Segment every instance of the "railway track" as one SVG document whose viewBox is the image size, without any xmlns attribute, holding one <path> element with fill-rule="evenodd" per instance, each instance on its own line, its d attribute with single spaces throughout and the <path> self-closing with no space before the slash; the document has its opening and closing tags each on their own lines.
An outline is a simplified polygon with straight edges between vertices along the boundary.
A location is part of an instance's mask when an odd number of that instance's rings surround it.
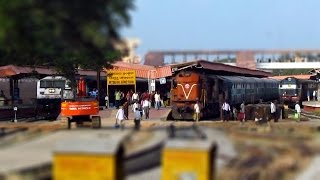
<svg viewBox="0 0 320 180">
<path fill-rule="evenodd" d="M 305 117 L 309 119 L 310 120 L 320 120 L 320 116 L 315 115 L 315 114 L 303 111 L 301 113 L 302 118 L 303 117 Z M 288 113 L 290 114 L 294 114 L 295 112 L 294 108 L 290 108 L 289 110 L 288 108 Z"/>
<path fill-rule="evenodd" d="M 128 136 L 131 137 L 128 141 L 123 143 L 128 143 L 131 141 L 136 144 L 135 147 L 125 147 L 125 155 L 123 158 L 123 170 L 126 177 L 137 174 L 142 173 L 152 168 L 159 167 L 161 164 L 161 153 L 164 147 L 165 143 L 169 138 L 192 139 L 205 139 L 206 137 L 205 133 L 199 128 L 195 126 L 189 127 L 177 128 L 173 126 L 168 127 L 170 128 L 158 128 L 155 130 L 148 130 L 136 132 L 134 131 Z M 13 124 L 12 127 L 3 130 L 1 137 L 0 135 L 1 142 L 0 147 L 4 147 L 5 145 L 9 145 L 11 141 L 15 141 L 15 143 L 38 137 L 46 133 L 51 132 L 58 129 L 55 127 L 45 127 L 45 124 L 39 125 L 34 125 L 33 128 L 26 128 L 25 124 L 31 124 L 29 123 L 21 123 Z M 50 170 L 52 162 L 42 163 L 41 167 L 30 167 L 27 171 L 19 172 L 17 173 L 32 173 L 37 180 L 37 178 L 46 179 L 51 179 L 51 172 Z M 134 138 L 134 137 L 138 136 L 137 133 L 145 133 L 145 137 L 148 139 L 144 139 Z M 228 159 L 227 155 L 221 154 L 222 159 Z M 38 130 L 39 126 L 44 129 Z M 5 139 L 5 141 L 1 141 Z M 1 123 L 0 128 L 1 130 Z"/>
</svg>

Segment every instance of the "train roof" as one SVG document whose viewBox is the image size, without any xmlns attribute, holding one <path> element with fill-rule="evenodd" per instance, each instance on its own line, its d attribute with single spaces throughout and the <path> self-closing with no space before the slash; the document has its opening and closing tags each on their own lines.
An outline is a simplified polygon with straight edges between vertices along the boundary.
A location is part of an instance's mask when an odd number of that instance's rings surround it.
<svg viewBox="0 0 320 180">
<path fill-rule="evenodd" d="M 66 78 L 62 76 L 47 76 L 45 77 L 39 80 L 66 80 Z"/>
<path fill-rule="evenodd" d="M 226 81 L 239 82 L 244 82 L 244 79 L 239 76 L 222 76 L 216 75 L 218 76 L 214 76 L 217 77 L 222 80 Z"/>
<path fill-rule="evenodd" d="M 208 77 L 216 77 L 222 80 L 232 82 L 240 82 L 238 83 L 245 82 L 260 82 L 269 83 L 271 82 L 278 83 L 279 81 L 275 79 L 261 78 L 254 77 L 238 76 L 225 76 L 213 75 Z"/>
</svg>

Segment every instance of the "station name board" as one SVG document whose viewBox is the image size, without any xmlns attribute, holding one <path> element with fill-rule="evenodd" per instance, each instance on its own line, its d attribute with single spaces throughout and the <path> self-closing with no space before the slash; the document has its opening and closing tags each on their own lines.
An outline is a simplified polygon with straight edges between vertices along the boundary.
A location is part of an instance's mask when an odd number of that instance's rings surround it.
<svg viewBox="0 0 320 180">
<path fill-rule="evenodd" d="M 108 70 L 107 73 L 107 84 L 110 85 L 135 85 L 136 81 L 136 72 L 134 71 L 129 70 L 127 71 L 112 70 Z"/>
</svg>

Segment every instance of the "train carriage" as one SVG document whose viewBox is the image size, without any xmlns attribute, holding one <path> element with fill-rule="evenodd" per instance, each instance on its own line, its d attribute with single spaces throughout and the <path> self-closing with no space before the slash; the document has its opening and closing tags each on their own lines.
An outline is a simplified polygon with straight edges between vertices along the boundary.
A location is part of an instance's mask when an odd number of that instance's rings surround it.
<svg viewBox="0 0 320 180">
<path fill-rule="evenodd" d="M 235 76 L 207 75 L 192 71 L 181 71 L 174 76 L 172 82 L 173 82 L 171 91 L 172 117 L 175 119 L 192 119 L 194 111 L 193 107 L 197 100 L 203 108 L 200 114 L 200 118 L 205 118 L 216 117 L 220 115 L 220 109 L 224 100 L 228 100 L 231 106 L 237 107 L 244 101 L 247 103 L 256 103 L 261 99 L 265 101 L 273 100 L 278 98 L 278 81 L 271 79 L 262 79 L 253 77 Z"/>
</svg>

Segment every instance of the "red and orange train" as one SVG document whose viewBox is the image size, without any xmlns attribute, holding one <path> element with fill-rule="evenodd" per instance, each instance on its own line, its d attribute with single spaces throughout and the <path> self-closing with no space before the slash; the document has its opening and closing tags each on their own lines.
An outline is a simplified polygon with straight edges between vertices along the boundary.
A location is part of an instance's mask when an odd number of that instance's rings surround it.
<svg viewBox="0 0 320 180">
<path fill-rule="evenodd" d="M 239 76 L 226 76 L 202 74 L 203 73 L 192 71 L 181 71 L 174 76 L 172 80 L 171 98 L 172 112 L 172 117 L 178 120 L 189 119 L 193 119 L 194 109 L 194 105 L 198 100 L 202 108 L 200 116 L 203 119 L 207 119 L 217 117 L 220 115 L 220 109 L 224 100 L 227 100 L 232 107 L 237 107 L 244 101 L 247 103 L 256 103 L 262 100 L 266 101 L 278 99 L 278 89 L 279 81 L 274 79 Z"/>
</svg>

